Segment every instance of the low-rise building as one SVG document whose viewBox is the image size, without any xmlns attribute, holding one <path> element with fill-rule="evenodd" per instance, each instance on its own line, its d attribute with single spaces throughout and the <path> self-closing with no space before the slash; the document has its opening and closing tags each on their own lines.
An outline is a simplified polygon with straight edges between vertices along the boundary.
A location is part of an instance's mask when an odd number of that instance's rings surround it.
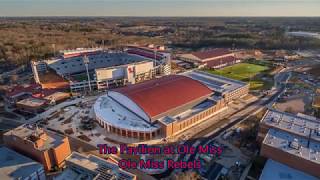
<svg viewBox="0 0 320 180">
<path fill-rule="evenodd" d="M 14 104 L 19 101 L 32 96 L 34 93 L 38 93 L 41 92 L 42 87 L 38 84 L 26 84 L 28 85 L 23 85 L 13 86 L 6 91 L 5 98 L 6 101 L 11 104 Z"/>
<path fill-rule="evenodd" d="M 201 82 L 206 85 L 213 91 L 214 91 L 216 96 L 222 97 L 227 103 L 231 101 L 239 98 L 243 96 L 248 94 L 249 92 L 250 85 L 247 83 L 240 81 L 232 79 L 227 78 L 222 76 L 212 74 L 201 71 L 195 70 L 197 71 L 188 71 L 184 73 L 180 74 L 186 76 Z"/>
<path fill-rule="evenodd" d="M 2 180 L 17 179 L 21 179 L 44 180 L 46 179 L 44 170 L 43 165 L 39 164 L 41 163 L 36 162 L 31 159 L 16 152 L 10 149 L 5 147 L 1 147 L 0 150 L 0 179 Z"/>
<path fill-rule="evenodd" d="M 69 97 L 70 99 L 70 93 L 62 92 L 56 92 L 52 94 L 45 97 L 43 98 L 46 100 L 50 103 L 57 103 L 67 100 Z"/>
<path fill-rule="evenodd" d="M 69 98 L 70 97 L 70 93 L 66 93 L 57 88 L 56 89 L 53 85 L 49 88 L 43 87 L 42 85 L 38 84 L 27 84 L 23 85 L 13 86 L 7 89 L 5 94 L 4 99 L 7 103 L 13 106 L 17 106 L 18 110 L 34 113 L 40 112 L 42 109 L 46 108 L 47 105 L 53 103 L 51 102 L 57 103 L 61 102 Z"/>
<path fill-rule="evenodd" d="M 311 118 L 307 116 L 303 115 L 296 115 L 284 112 L 281 112 L 273 109 L 269 109 L 265 114 L 262 119 L 260 123 L 258 137 L 257 137 L 260 142 L 262 142 L 268 132 L 272 128 L 291 133 L 292 134 L 296 134 L 305 138 L 314 138 L 319 141 L 320 139 L 320 135 L 318 138 L 317 133 L 320 127 L 320 120 L 315 118 Z"/>
<path fill-rule="evenodd" d="M 193 63 L 197 66 L 201 67 L 205 67 L 215 69 L 221 68 L 235 64 L 240 62 L 240 59 L 236 58 L 235 53 L 227 49 L 212 49 L 210 50 L 202 51 L 178 55 L 178 58 L 181 60 Z"/>
<path fill-rule="evenodd" d="M 262 140 L 261 151 L 261 155 L 286 165 L 292 168 L 299 170 L 316 177 L 320 177 L 319 169 L 320 169 L 320 120 L 302 116 L 298 116 L 274 110 L 268 110 L 261 121 L 260 128 L 258 136 L 258 140 Z"/>
<path fill-rule="evenodd" d="M 55 180 L 68 180 L 73 179 L 92 180 L 110 180 L 114 179 L 121 180 L 135 180 L 136 176 L 129 172 L 123 170 L 116 164 L 103 159 L 93 155 L 88 155 L 88 156 L 75 152 L 73 152 L 66 160 L 66 168 L 61 175 L 55 178 Z"/>
<path fill-rule="evenodd" d="M 34 160 L 40 162 L 44 167 L 46 171 L 56 168 L 60 168 L 64 166 L 64 162 L 65 158 L 69 156 L 71 153 L 68 137 L 63 136 L 52 132 L 46 131 L 36 126 L 31 125 L 23 125 L 16 128 L 7 132 L 3 136 L 3 140 L 5 145 L 18 152 L 29 157 Z"/>
<path fill-rule="evenodd" d="M 320 117 L 320 94 L 317 94 L 316 98 L 315 96 L 312 104 L 312 108 L 313 107 L 315 114 L 315 116 Z"/>
<path fill-rule="evenodd" d="M 47 100 L 35 98 L 30 97 L 30 98 L 25 99 L 21 100 L 16 103 L 17 109 L 19 109 L 21 111 L 25 111 L 33 113 L 35 113 L 39 112 L 45 108 L 47 104 Z"/>
</svg>

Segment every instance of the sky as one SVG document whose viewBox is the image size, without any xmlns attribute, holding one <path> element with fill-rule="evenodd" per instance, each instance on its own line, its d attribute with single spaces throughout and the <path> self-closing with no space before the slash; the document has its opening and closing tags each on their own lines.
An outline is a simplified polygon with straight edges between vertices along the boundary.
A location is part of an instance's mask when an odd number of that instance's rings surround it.
<svg viewBox="0 0 320 180">
<path fill-rule="evenodd" d="M 320 0 L 0 0 L 0 16 L 320 16 Z"/>
</svg>

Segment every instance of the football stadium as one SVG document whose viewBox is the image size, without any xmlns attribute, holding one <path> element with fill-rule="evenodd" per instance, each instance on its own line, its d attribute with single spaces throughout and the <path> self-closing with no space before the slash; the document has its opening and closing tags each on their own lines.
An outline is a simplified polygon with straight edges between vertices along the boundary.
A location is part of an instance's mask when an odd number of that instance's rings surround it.
<svg viewBox="0 0 320 180">
<path fill-rule="evenodd" d="M 110 50 L 105 50 L 100 48 L 80 49 L 66 51 L 62 51 L 59 56 L 53 59 L 45 60 L 36 62 L 32 62 L 32 69 L 36 83 L 41 84 L 43 87 L 51 89 L 51 88 L 64 89 L 69 88 L 73 92 L 79 92 L 95 90 L 102 90 L 110 88 L 118 87 L 143 81 L 155 78 L 158 75 L 169 75 L 171 70 L 170 63 L 170 53 L 163 51 L 158 51 L 155 46 L 152 50 L 152 48 L 133 46 L 129 46 L 120 51 Z"/>
<path fill-rule="evenodd" d="M 96 101 L 93 108 L 96 119 L 101 126 L 107 130 L 107 132 L 117 134 L 124 137 L 134 138 L 146 140 L 169 137 L 189 128 L 205 120 L 214 115 L 220 110 L 226 107 L 226 104 L 234 98 L 243 96 L 247 94 L 249 88 L 248 84 L 238 81 L 231 80 L 226 78 L 220 79 L 216 76 L 198 71 L 194 71 L 179 75 L 171 75 L 123 87 L 110 90 Z M 232 99 L 230 94 L 235 95 Z"/>
</svg>

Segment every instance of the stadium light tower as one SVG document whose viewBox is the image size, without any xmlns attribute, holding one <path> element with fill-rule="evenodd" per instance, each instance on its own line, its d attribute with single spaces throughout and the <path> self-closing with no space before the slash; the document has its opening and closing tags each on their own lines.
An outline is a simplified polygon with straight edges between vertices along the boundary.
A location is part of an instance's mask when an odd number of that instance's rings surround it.
<svg viewBox="0 0 320 180">
<path fill-rule="evenodd" d="M 86 54 L 83 58 L 83 61 L 85 65 L 87 74 L 88 81 L 89 91 L 91 92 L 92 89 L 91 88 L 90 77 L 88 67 L 89 61 L 89 59 Z"/>
<path fill-rule="evenodd" d="M 52 44 L 53 52 L 55 58 L 56 56 L 56 48 L 55 44 Z"/>
</svg>

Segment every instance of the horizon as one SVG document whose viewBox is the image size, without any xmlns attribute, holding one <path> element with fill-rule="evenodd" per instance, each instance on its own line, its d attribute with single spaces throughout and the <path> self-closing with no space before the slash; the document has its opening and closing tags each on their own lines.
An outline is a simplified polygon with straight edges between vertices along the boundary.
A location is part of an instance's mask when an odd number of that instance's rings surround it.
<svg viewBox="0 0 320 180">
<path fill-rule="evenodd" d="M 95 0 L 91 1 L 87 0 L 54 0 L 56 1 L 48 0 L 0 0 L 0 17 L 320 17 L 320 12 L 317 7 L 320 7 L 320 2 L 315 0 L 279 0 L 281 1 L 273 0 L 243 0 L 228 0 L 224 1 L 220 0 L 162 0 L 161 2 L 157 0 Z"/>
</svg>

